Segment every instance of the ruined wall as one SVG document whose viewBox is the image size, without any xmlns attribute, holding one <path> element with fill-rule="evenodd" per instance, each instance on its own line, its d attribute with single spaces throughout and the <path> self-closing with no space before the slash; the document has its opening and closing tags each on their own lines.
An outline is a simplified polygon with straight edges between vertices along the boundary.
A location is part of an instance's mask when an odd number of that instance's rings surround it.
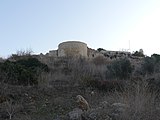
<svg viewBox="0 0 160 120">
<path fill-rule="evenodd" d="M 96 50 L 90 48 L 89 47 L 87 51 L 88 57 L 89 58 L 94 58 L 100 56 L 104 56 L 102 53 Z"/>
<path fill-rule="evenodd" d="M 84 42 L 74 41 L 67 41 L 69 42 L 64 42 L 60 44 L 59 43 L 58 50 L 58 57 L 71 56 L 80 56 L 87 57 L 87 44 L 83 43 Z"/>
<path fill-rule="evenodd" d="M 50 52 L 49 50 L 48 56 L 58 57 L 58 51 L 56 50 L 51 50 Z"/>
<path fill-rule="evenodd" d="M 132 55 L 131 54 L 130 52 L 122 51 L 114 51 L 104 50 L 100 51 L 89 48 L 88 49 L 88 57 L 92 59 L 93 58 L 100 57 L 98 56 L 103 56 L 103 57 L 107 59 L 105 60 L 112 60 L 110 61 L 115 60 L 121 58 L 129 57 L 128 58 Z"/>
</svg>

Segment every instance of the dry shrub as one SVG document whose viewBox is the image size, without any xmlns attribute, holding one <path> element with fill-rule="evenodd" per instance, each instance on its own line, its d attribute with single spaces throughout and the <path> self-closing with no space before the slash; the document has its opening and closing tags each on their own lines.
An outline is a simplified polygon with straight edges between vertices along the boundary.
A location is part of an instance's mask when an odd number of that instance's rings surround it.
<svg viewBox="0 0 160 120">
<path fill-rule="evenodd" d="M 51 75 L 50 73 L 43 72 L 39 75 L 38 80 L 38 85 L 42 87 L 45 87 L 49 85 L 49 79 Z"/>
<path fill-rule="evenodd" d="M 105 62 L 107 62 L 105 57 L 103 56 L 98 56 L 94 58 L 92 59 L 94 60 L 92 60 L 95 65 L 103 65 L 107 63 Z"/>
<path fill-rule="evenodd" d="M 124 81 L 116 80 L 91 80 L 90 82 L 89 80 L 89 85 L 94 88 L 97 88 L 98 90 L 109 91 L 122 91 L 124 88 Z"/>
<path fill-rule="evenodd" d="M 31 49 L 26 49 L 28 50 L 18 50 L 16 54 L 12 54 L 8 59 L 13 61 L 17 60 L 26 59 L 31 57 L 33 52 Z"/>
<path fill-rule="evenodd" d="M 138 82 L 131 85 L 123 92 L 121 93 L 117 92 L 113 95 L 113 99 L 117 101 L 114 102 L 118 102 L 127 104 L 130 107 L 126 108 L 125 112 L 121 115 L 119 119 L 128 120 L 152 120 L 158 120 L 160 116 L 160 112 L 157 105 L 160 103 L 156 101 L 157 97 L 158 94 L 155 92 L 150 92 L 149 89 L 148 83 L 145 81 L 138 81 Z"/>
</svg>

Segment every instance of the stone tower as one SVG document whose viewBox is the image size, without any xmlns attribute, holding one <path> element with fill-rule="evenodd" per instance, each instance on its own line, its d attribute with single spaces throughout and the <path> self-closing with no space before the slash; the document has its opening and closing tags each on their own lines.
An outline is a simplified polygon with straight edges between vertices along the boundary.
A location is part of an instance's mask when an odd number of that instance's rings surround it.
<svg viewBox="0 0 160 120">
<path fill-rule="evenodd" d="M 69 41 L 61 43 L 60 43 L 58 47 L 58 57 L 73 56 L 78 56 L 87 57 L 87 44 L 82 42 L 76 41 Z"/>
</svg>

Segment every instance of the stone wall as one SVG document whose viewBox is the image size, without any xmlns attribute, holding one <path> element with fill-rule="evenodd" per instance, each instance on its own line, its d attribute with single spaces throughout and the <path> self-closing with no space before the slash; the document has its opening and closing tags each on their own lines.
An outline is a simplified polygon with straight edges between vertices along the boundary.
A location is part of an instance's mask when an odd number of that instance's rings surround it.
<svg viewBox="0 0 160 120">
<path fill-rule="evenodd" d="M 58 51 L 56 50 L 51 50 L 50 52 L 49 50 L 48 56 L 58 57 Z"/>
<path fill-rule="evenodd" d="M 94 58 L 100 56 L 104 56 L 103 53 L 100 52 L 96 50 L 89 48 L 88 47 L 87 53 L 89 58 Z"/>
</svg>

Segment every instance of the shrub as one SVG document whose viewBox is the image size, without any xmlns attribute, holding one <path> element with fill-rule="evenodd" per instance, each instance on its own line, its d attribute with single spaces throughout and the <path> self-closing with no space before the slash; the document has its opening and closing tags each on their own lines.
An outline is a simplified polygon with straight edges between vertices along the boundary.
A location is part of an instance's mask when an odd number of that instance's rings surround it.
<svg viewBox="0 0 160 120">
<path fill-rule="evenodd" d="M 156 63 L 159 63 L 160 61 L 160 55 L 158 54 L 154 54 L 150 56 L 152 57 L 150 58 L 154 58 Z"/>
<path fill-rule="evenodd" d="M 102 51 L 106 51 L 106 50 L 102 48 L 98 48 L 97 51 L 101 52 Z"/>
<path fill-rule="evenodd" d="M 14 62 L 12 62 L 8 60 L 3 63 L 0 63 L 0 65 L 1 77 L 5 78 L 4 82 L 7 83 L 15 85 L 37 85 L 38 83 L 38 77 L 42 71 L 46 71 L 45 72 L 49 71 L 48 67 L 44 64 L 39 61 L 35 58 L 30 58 L 26 59 L 22 59 Z"/>
<path fill-rule="evenodd" d="M 23 66 L 27 68 L 29 68 L 33 70 L 39 68 L 44 71 L 48 72 L 49 71 L 48 66 L 42 63 L 36 58 L 33 58 L 31 57 L 27 59 L 23 59 L 16 61 L 16 63 Z"/>
<path fill-rule="evenodd" d="M 106 77 L 107 79 L 110 78 L 126 79 L 129 78 L 133 70 L 133 68 L 129 60 L 125 58 L 123 59 L 121 59 L 113 61 L 110 65 L 107 66 L 107 69 L 108 67 L 106 74 L 107 72 Z"/>
<path fill-rule="evenodd" d="M 142 73 L 143 75 L 150 74 L 150 75 L 154 73 L 155 65 L 155 59 L 150 57 L 145 57 L 142 65 Z"/>
</svg>

